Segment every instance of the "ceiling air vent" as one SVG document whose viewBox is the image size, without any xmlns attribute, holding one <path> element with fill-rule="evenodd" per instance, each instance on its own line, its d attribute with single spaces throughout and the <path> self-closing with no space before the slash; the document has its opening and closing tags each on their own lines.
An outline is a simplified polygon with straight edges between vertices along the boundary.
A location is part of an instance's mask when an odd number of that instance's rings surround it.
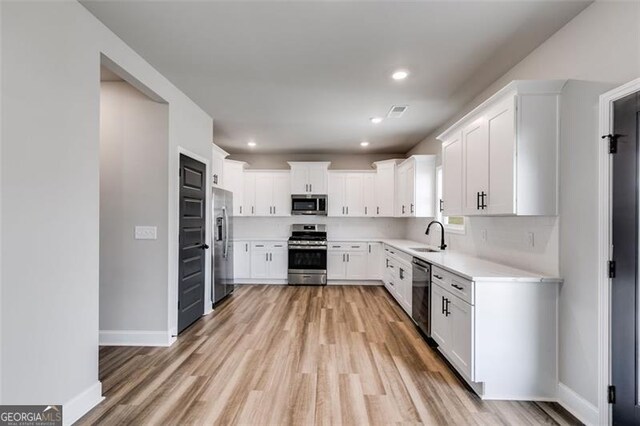
<svg viewBox="0 0 640 426">
<path fill-rule="evenodd" d="M 405 112 L 408 108 L 408 106 L 392 106 L 392 107 L 387 115 L 388 118 L 400 118 Z"/>
</svg>

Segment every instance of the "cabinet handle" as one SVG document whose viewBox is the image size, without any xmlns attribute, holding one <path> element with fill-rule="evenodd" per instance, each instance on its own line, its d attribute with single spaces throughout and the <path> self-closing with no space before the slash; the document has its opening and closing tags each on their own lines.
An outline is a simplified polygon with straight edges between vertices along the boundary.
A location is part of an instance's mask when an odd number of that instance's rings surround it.
<svg viewBox="0 0 640 426">
<path fill-rule="evenodd" d="M 450 285 L 458 290 L 462 290 L 460 291 L 464 290 L 464 287 L 460 286 L 457 286 L 456 284 L 452 284 Z"/>
<path fill-rule="evenodd" d="M 342 209 L 342 213 L 344 216 L 345 212 L 345 208 L 343 205 Z"/>
<path fill-rule="evenodd" d="M 379 205 L 376 209 L 376 214 L 379 215 L 380 214 L 380 210 Z"/>
<path fill-rule="evenodd" d="M 385 259 L 386 261 L 386 268 L 389 268 L 389 259 Z"/>
<path fill-rule="evenodd" d="M 343 253 L 342 257 L 342 261 L 345 262 L 345 254 Z"/>
<path fill-rule="evenodd" d="M 443 279 L 443 277 L 436 274 L 434 274 L 434 277 L 441 280 Z"/>
<path fill-rule="evenodd" d="M 368 252 L 371 253 L 371 245 L 369 245 L 368 248 Z"/>
<path fill-rule="evenodd" d="M 305 192 L 309 192 L 308 185 L 309 184 L 305 184 Z"/>
<path fill-rule="evenodd" d="M 365 215 L 369 214 L 368 213 L 368 209 L 366 205 L 365 207 Z"/>
<path fill-rule="evenodd" d="M 480 208 L 480 192 L 477 192 L 477 210 L 481 209 Z"/>
<path fill-rule="evenodd" d="M 272 253 L 269 253 L 269 261 L 272 261 Z"/>
<path fill-rule="evenodd" d="M 449 309 L 449 305 L 451 302 L 447 297 L 446 302 L 445 311 L 446 309 L 445 315 L 448 317 L 451 313 Z"/>
<path fill-rule="evenodd" d="M 414 205 L 415 204 L 411 203 L 410 212 L 413 213 L 414 213 Z"/>
<path fill-rule="evenodd" d="M 254 212 L 254 206 L 252 206 L 251 209 L 251 213 L 253 216 Z"/>
<path fill-rule="evenodd" d="M 242 206 L 239 206 L 239 213 L 242 214 Z"/>
<path fill-rule="evenodd" d="M 313 184 L 309 184 L 309 189 L 310 187 L 309 191 L 312 192 L 313 192 L 312 185 Z"/>
<path fill-rule="evenodd" d="M 274 206 L 273 209 L 273 213 L 276 214 L 276 206 Z"/>
<path fill-rule="evenodd" d="M 245 252 L 248 252 L 248 243 L 246 243 L 245 246 Z"/>
<path fill-rule="evenodd" d="M 485 198 L 487 195 L 483 190 L 481 193 L 481 204 L 480 208 L 484 210 L 487 207 Z"/>
<path fill-rule="evenodd" d="M 265 253 L 266 258 L 266 262 L 270 261 L 269 260 L 269 254 L 267 253 Z"/>
<path fill-rule="evenodd" d="M 350 260 L 350 256 L 347 252 L 347 262 L 351 261 Z"/>
<path fill-rule="evenodd" d="M 441 304 L 441 312 L 444 316 L 445 312 L 445 299 L 442 295 L 441 299 L 442 303 Z"/>
<path fill-rule="evenodd" d="M 348 216 L 349 212 L 349 208 L 350 207 L 346 206 L 346 213 Z"/>
<path fill-rule="evenodd" d="M 399 275 L 401 280 L 405 279 L 404 278 L 404 271 L 401 267 L 399 270 Z"/>
<path fill-rule="evenodd" d="M 405 214 L 405 207 L 406 206 L 402 205 L 402 214 Z"/>
<path fill-rule="evenodd" d="M 441 198 L 439 201 L 439 211 L 442 212 L 443 212 L 444 208 L 443 210 L 443 201 Z"/>
</svg>

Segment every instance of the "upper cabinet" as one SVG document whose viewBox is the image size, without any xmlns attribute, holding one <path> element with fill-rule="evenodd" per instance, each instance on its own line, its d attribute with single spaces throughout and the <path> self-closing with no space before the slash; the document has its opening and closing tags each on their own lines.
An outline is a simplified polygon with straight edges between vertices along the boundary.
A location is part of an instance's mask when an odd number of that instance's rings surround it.
<svg viewBox="0 0 640 426">
<path fill-rule="evenodd" d="M 396 179 L 396 216 L 403 217 L 435 217 L 435 155 L 414 155 L 400 163 L 397 168 Z"/>
<path fill-rule="evenodd" d="M 364 202 L 364 172 L 329 172 L 328 177 L 328 216 L 364 216 L 365 209 Z"/>
<path fill-rule="evenodd" d="M 328 190 L 328 168 L 331 162 L 289 162 L 291 169 L 291 194 L 327 194 Z"/>
<path fill-rule="evenodd" d="M 232 216 L 242 216 L 244 213 L 244 169 L 247 163 L 239 161 L 225 159 L 223 165 L 224 189 L 233 192 L 233 207 Z"/>
<path fill-rule="evenodd" d="M 217 145 L 213 144 L 211 169 L 212 183 L 213 187 L 223 188 L 224 180 L 224 160 L 229 154 L 225 151 L 218 147 Z"/>
<path fill-rule="evenodd" d="M 501 90 L 452 126 L 437 138 L 442 141 L 443 193 L 444 215 L 530 215 L 534 216 L 557 215 L 558 169 L 557 165 L 560 124 L 560 99 L 565 80 L 546 81 L 514 81 Z"/>
<path fill-rule="evenodd" d="M 243 216 L 290 216 L 291 212 L 290 177 L 289 171 L 254 171 L 250 170 L 244 172 L 243 187 L 244 191 L 243 198 Z"/>
<path fill-rule="evenodd" d="M 396 181 L 396 166 L 404 160 L 392 159 L 373 163 L 376 170 L 374 181 L 374 192 L 371 196 L 375 198 L 375 216 L 382 217 L 395 217 Z"/>
</svg>

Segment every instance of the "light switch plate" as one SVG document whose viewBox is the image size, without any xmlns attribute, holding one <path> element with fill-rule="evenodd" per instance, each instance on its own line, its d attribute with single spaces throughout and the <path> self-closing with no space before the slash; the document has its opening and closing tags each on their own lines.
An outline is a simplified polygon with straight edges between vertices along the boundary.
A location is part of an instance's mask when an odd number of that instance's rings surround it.
<svg viewBox="0 0 640 426">
<path fill-rule="evenodd" d="M 157 240 L 157 226 L 135 226 L 135 240 Z"/>
</svg>

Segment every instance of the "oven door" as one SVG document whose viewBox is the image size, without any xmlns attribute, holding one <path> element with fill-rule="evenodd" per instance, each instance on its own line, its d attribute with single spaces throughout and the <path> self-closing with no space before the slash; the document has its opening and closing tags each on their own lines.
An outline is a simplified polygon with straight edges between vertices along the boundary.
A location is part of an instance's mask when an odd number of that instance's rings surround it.
<svg viewBox="0 0 640 426">
<path fill-rule="evenodd" d="M 288 249 L 288 270 L 289 274 L 326 274 L 327 262 L 327 250 L 326 246 L 316 246 L 290 245 Z"/>
</svg>

